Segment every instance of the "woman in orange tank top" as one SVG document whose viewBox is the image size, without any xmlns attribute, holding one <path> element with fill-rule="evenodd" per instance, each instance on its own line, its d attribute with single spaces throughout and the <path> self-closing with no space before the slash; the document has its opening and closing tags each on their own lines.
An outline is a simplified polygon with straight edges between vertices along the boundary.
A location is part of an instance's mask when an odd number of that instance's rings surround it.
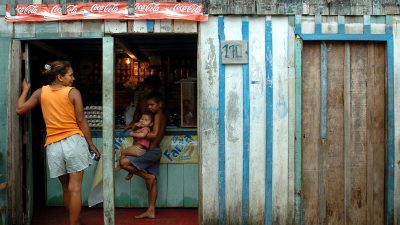
<svg viewBox="0 0 400 225">
<path fill-rule="evenodd" d="M 70 225 L 80 225 L 79 218 L 82 204 L 81 193 L 81 188 L 83 176 L 83 170 L 90 165 L 89 151 L 95 153 L 95 160 L 100 160 L 100 153 L 93 143 L 89 127 L 84 115 L 82 98 L 80 92 L 72 86 L 74 79 L 72 65 L 67 61 L 55 61 L 44 65 L 43 75 L 47 76 L 49 84 L 37 90 L 27 99 L 28 93 L 30 86 L 25 79 L 22 83 L 22 92 L 17 102 L 16 112 L 19 116 L 27 113 L 39 103 L 42 109 L 43 115 L 46 125 L 46 151 L 50 177 L 58 177 L 62 185 L 64 201 L 64 205 L 69 213 L 69 217 Z"/>
</svg>

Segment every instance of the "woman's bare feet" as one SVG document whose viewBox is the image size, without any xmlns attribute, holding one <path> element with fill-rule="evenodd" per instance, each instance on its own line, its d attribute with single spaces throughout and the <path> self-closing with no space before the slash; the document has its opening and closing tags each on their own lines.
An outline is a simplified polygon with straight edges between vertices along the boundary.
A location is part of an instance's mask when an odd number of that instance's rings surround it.
<svg viewBox="0 0 400 225">
<path fill-rule="evenodd" d="M 134 217 L 138 219 L 144 218 L 148 218 L 153 219 L 155 218 L 155 210 L 153 209 L 147 209 L 145 212 L 137 216 Z"/>
</svg>

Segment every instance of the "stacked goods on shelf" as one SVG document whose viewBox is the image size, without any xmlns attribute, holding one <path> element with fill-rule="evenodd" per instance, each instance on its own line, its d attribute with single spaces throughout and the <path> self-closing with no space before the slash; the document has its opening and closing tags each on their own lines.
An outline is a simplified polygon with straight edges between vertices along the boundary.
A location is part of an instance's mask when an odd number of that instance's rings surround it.
<svg viewBox="0 0 400 225">
<path fill-rule="evenodd" d="M 120 58 L 117 60 L 116 71 L 116 77 L 115 79 L 117 83 L 123 83 L 125 87 L 127 87 L 132 89 L 136 89 L 138 83 L 143 81 L 146 77 L 150 75 L 150 64 L 148 61 L 142 62 L 137 61 L 133 62 L 132 63 L 132 59 L 128 58 Z"/>
<path fill-rule="evenodd" d="M 102 128 L 103 122 L 102 110 L 102 106 L 86 106 L 84 109 L 84 113 L 85 117 L 87 120 L 90 128 Z"/>
</svg>

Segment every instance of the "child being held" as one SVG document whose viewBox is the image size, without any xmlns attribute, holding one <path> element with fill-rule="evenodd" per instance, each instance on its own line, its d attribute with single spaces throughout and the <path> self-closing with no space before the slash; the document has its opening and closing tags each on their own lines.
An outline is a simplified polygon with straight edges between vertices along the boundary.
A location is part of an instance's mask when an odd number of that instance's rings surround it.
<svg viewBox="0 0 400 225">
<path fill-rule="evenodd" d="M 129 147 L 128 147 L 121 152 L 121 155 L 120 160 L 128 156 L 138 157 L 143 155 L 149 147 L 150 145 L 150 139 L 145 137 L 147 136 L 147 135 L 151 130 L 152 125 L 153 127 L 154 115 L 150 110 L 144 112 L 141 116 L 139 120 L 139 122 L 133 124 L 131 128 L 132 128 L 132 131 L 127 135 L 133 137 L 133 145 Z M 119 171 L 121 168 L 119 164 L 119 162 L 116 166 L 115 171 Z"/>
<path fill-rule="evenodd" d="M 149 147 L 150 145 L 150 139 L 146 138 L 147 134 L 151 131 L 151 126 L 153 125 L 154 115 L 151 111 L 146 111 L 140 116 L 142 117 L 138 120 L 140 121 L 136 123 L 132 126 L 133 131 L 132 131 L 128 134 L 134 138 L 134 140 L 133 145 L 125 149 L 121 154 L 121 158 L 123 158 L 127 156 L 133 156 L 137 157 L 143 155 Z"/>
</svg>

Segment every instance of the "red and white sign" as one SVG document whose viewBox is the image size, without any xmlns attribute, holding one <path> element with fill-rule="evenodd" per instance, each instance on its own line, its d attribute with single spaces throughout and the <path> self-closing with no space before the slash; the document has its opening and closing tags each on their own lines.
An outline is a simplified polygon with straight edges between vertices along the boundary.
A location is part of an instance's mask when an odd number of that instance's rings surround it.
<svg viewBox="0 0 400 225">
<path fill-rule="evenodd" d="M 18 4 L 15 9 L 15 15 L 11 17 L 10 10 L 10 5 L 6 5 L 6 13 L 5 20 L 8 22 L 27 22 L 50 21 L 75 20 L 133 20 L 156 19 L 176 19 L 196 21 L 207 21 L 208 17 L 203 14 L 203 8 L 202 4 L 194 3 L 170 2 L 138 2 L 135 4 L 133 16 L 128 14 L 128 2 L 89 2 L 91 3 L 67 4 L 66 7 L 66 14 L 63 16 L 61 5 L 57 4 Z"/>
</svg>

